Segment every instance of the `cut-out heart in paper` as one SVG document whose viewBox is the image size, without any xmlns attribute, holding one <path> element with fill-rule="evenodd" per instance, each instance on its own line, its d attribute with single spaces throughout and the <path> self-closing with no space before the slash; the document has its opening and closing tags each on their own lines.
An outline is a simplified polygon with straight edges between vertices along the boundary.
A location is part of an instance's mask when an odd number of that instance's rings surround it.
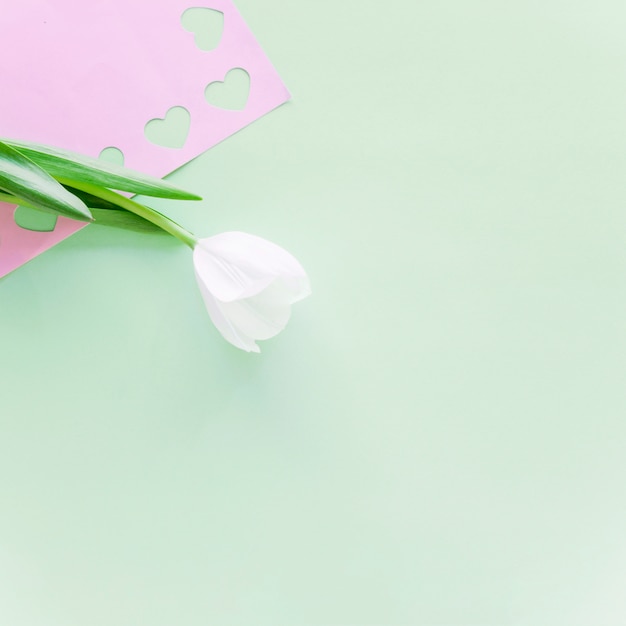
<svg viewBox="0 0 626 626">
<path fill-rule="evenodd" d="M 103 161 L 114 164 L 114 165 L 123 166 L 124 164 L 124 155 L 122 151 L 116 147 L 111 146 L 103 149 L 100 153 L 98 158 Z"/>
<path fill-rule="evenodd" d="M 215 49 L 219 44 L 222 37 L 224 26 L 224 14 L 218 10 L 202 7 L 194 7 L 186 10 L 181 17 L 181 23 L 184 29 L 195 34 L 195 44 L 200 50 L 207 51 Z"/>
<path fill-rule="evenodd" d="M 250 76 L 247 71 L 241 68 L 232 68 L 226 75 L 223 81 L 215 81 L 208 84 L 205 90 L 205 98 L 209 104 L 222 109 L 239 110 L 245 109 L 248 100 L 250 89 Z"/>
<path fill-rule="evenodd" d="M 15 209 L 14 216 L 15 223 L 22 228 L 27 230 L 39 232 L 52 232 L 56 226 L 57 220 L 57 216 L 52 214 L 22 206 L 19 206 Z"/>
<path fill-rule="evenodd" d="M 0 261 L 5 264 L 0 266 L 0 273 L 4 275 L 54 245 L 76 232 L 76 222 L 68 218 L 58 217 L 56 226 L 52 232 L 40 232 L 24 229 L 17 225 L 14 218 L 15 206 L 0 204 Z"/>
<path fill-rule="evenodd" d="M 145 135 L 148 140 L 155 144 L 165 147 L 179 149 L 184 147 L 190 128 L 190 114 L 186 108 L 179 106 L 174 106 L 169 109 L 163 119 L 157 118 L 149 121 L 145 127 Z"/>
</svg>

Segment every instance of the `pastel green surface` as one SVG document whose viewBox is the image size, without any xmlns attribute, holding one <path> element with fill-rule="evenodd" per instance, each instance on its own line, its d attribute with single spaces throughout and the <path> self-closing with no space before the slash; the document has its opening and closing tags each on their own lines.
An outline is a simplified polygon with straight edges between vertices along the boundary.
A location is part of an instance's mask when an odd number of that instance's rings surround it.
<svg viewBox="0 0 626 626">
<path fill-rule="evenodd" d="M 295 99 L 182 169 L 171 180 L 206 197 L 202 204 L 152 203 L 201 235 L 239 229 L 268 238 L 295 254 L 311 274 L 314 296 L 296 306 L 287 331 L 262 345 L 262 355 L 242 354 L 221 339 L 202 307 L 188 249 L 167 238 L 89 227 L 1 281 L 0 340 L 3 357 L 0 420 L 0 623 L 15 626 L 374 626 L 623 626 L 626 620 L 626 497 L 626 396 L 624 385 L 626 342 L 626 113 L 626 6 L 616 0 L 506 3 L 494 0 L 287 3 L 239 0 L 238 6 L 292 91 Z"/>
</svg>

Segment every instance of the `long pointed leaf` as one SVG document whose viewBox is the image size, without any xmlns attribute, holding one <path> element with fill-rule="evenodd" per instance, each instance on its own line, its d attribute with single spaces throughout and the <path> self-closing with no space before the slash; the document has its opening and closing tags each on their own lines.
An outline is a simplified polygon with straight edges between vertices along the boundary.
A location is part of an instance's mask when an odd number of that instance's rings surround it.
<svg viewBox="0 0 626 626">
<path fill-rule="evenodd" d="M 84 203 L 70 192 L 39 166 L 18 151 L 0 141 L 0 189 L 5 191 L 39 209 L 83 221 L 91 221 L 92 217 L 90 212 Z"/>
<path fill-rule="evenodd" d="M 61 178 L 65 181 L 73 181 L 85 182 L 109 188 L 132 193 L 164 198 L 186 200 L 201 200 L 200 196 L 180 189 L 168 182 L 127 168 L 69 151 L 33 143 L 8 139 L 0 139 L 36 163 L 56 178 Z"/>
</svg>

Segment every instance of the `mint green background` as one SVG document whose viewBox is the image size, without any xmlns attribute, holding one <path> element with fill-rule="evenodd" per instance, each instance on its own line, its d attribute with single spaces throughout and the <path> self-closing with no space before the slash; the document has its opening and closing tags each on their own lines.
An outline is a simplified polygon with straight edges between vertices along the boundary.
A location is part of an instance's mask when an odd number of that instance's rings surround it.
<svg viewBox="0 0 626 626">
<path fill-rule="evenodd" d="M 0 622 L 14 626 L 279 626 L 316 625 L 522 626 L 622 626 L 626 621 L 626 453 L 626 250 L 626 47 L 624 2 L 460 0 L 374 3 L 238 1 L 238 6 L 294 94 L 294 100 L 194 161 L 172 178 L 207 197 L 202 206 L 155 205 L 203 235 L 236 229 L 264 236 L 294 252 L 310 273 L 315 295 L 296 306 L 290 327 L 255 356 L 241 353 L 222 341 L 204 311 L 187 250 L 166 239 L 90 227 L 0 282 L 1 407 L 0 412 Z"/>
</svg>

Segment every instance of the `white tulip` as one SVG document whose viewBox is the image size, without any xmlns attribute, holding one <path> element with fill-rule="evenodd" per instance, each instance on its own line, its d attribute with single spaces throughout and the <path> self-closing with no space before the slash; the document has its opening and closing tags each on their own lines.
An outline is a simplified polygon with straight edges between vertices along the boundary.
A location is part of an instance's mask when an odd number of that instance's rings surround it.
<svg viewBox="0 0 626 626">
<path fill-rule="evenodd" d="M 285 327 L 289 319 L 292 304 L 310 295 L 310 285 L 307 275 L 298 261 L 284 249 L 262 238 L 241 232 L 228 232 L 211 237 L 197 240 L 193 252 L 193 259 L 197 281 L 208 312 L 214 324 L 226 340 L 238 348 L 250 352 L 260 352 L 255 340 L 272 338 Z"/>
</svg>

